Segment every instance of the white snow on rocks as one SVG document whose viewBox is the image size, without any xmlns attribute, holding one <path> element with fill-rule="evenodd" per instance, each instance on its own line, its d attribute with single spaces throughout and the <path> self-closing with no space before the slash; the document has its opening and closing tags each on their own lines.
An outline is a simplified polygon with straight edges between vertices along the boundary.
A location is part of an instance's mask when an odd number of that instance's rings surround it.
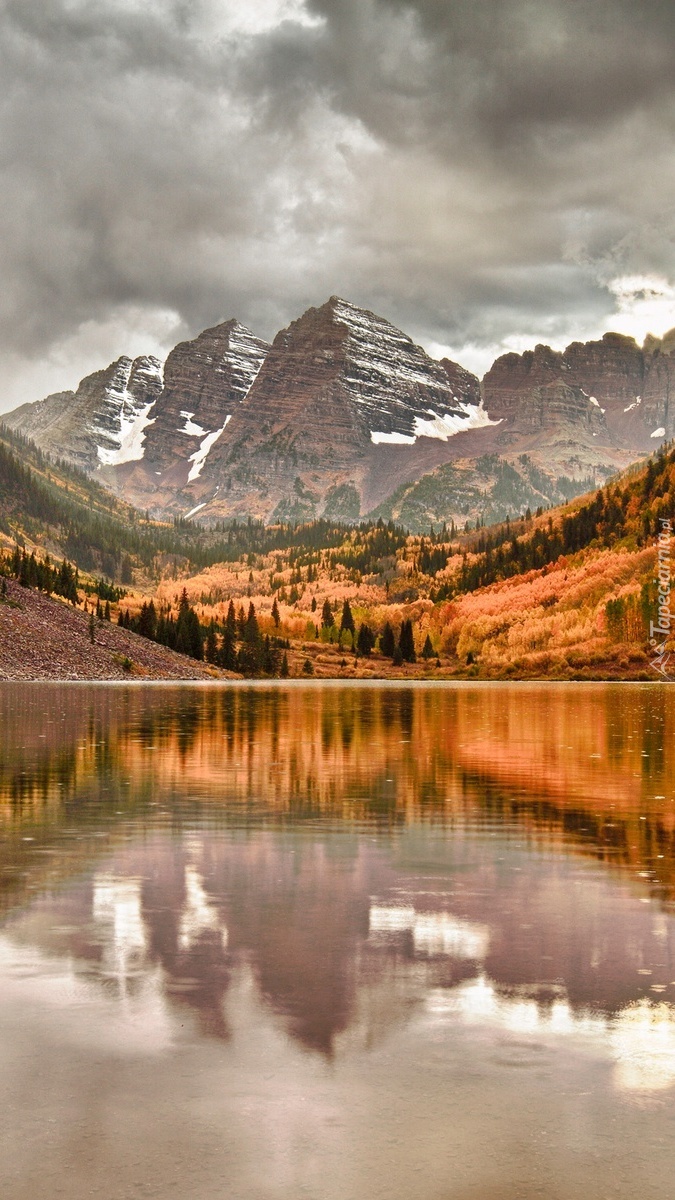
<svg viewBox="0 0 675 1200">
<path fill-rule="evenodd" d="M 124 355 L 115 365 L 115 374 L 103 393 L 101 404 L 96 413 L 93 431 L 102 444 L 97 444 L 97 456 L 101 465 L 117 465 L 142 459 L 144 454 L 145 430 L 155 419 L 150 416 L 162 384 L 162 365 L 158 360 L 148 356 L 133 361 Z"/>
<path fill-rule="evenodd" d="M 661 437 L 665 437 L 665 427 L 659 427 L 649 435 L 653 438 Z"/>
<path fill-rule="evenodd" d="M 231 373 L 233 387 L 240 392 L 242 399 L 247 395 L 261 368 L 269 350 L 269 345 L 259 339 L 245 326 L 236 322 L 229 335 L 229 346 L 225 361 Z"/>
<path fill-rule="evenodd" d="M 437 415 L 430 410 L 431 421 L 416 416 L 414 430 L 416 437 L 426 436 L 446 441 L 457 433 L 469 429 L 479 428 L 499 424 L 500 420 L 492 420 L 482 404 L 477 406 L 461 402 L 458 406 L 460 410 L 459 414 Z"/>
<path fill-rule="evenodd" d="M 597 400 L 593 395 L 589 397 L 589 402 L 596 407 L 600 409 L 601 413 L 605 413 L 606 409 L 601 407 Z"/>
<path fill-rule="evenodd" d="M 185 519 L 189 519 L 206 506 L 207 502 L 203 502 L 193 507 L 189 512 L 185 514 Z"/>
<path fill-rule="evenodd" d="M 375 444 L 392 444 L 411 445 L 415 443 L 416 439 L 416 435 L 409 435 L 398 433 L 389 433 L 385 432 L 371 431 L 371 441 Z"/>
<path fill-rule="evenodd" d="M 637 396 L 634 401 L 625 408 L 624 409 L 624 414 L 631 411 L 640 405 L 641 401 L 641 397 Z"/>
<path fill-rule="evenodd" d="M 156 401 L 153 402 L 134 412 L 132 408 L 122 412 L 120 419 L 120 441 L 117 449 L 109 449 L 101 446 L 97 447 L 98 458 L 102 465 L 120 465 L 127 462 L 140 461 L 144 454 L 145 429 L 154 422 L 150 415 Z M 129 397 L 130 402 L 133 398 Z"/>
<path fill-rule="evenodd" d="M 500 423 L 491 419 L 482 404 L 477 406 L 462 402 L 457 402 L 459 413 L 439 415 L 432 410 L 428 410 L 428 418 L 414 417 L 413 431 L 410 435 L 395 433 L 371 432 L 371 441 L 375 444 L 414 444 L 419 437 L 428 437 L 446 441 L 456 434 L 465 430 L 479 428 Z"/>
<path fill-rule="evenodd" d="M 194 413 L 185 411 L 181 411 L 180 416 L 185 419 L 185 424 L 177 431 L 190 436 L 196 436 L 202 438 L 207 434 L 207 430 L 202 427 L 193 421 Z"/>
<path fill-rule="evenodd" d="M 443 366 L 432 358 L 409 337 L 382 318 L 356 307 L 337 297 L 332 297 L 329 304 L 334 320 L 346 328 L 345 364 L 341 381 L 369 427 L 372 444 L 412 445 L 422 436 L 446 441 L 462 430 L 494 424 L 482 407 L 454 396 L 450 379 Z"/>
<path fill-rule="evenodd" d="M 199 448 L 189 459 L 193 464 L 188 475 L 188 482 L 192 482 L 197 479 L 200 475 L 207 457 L 211 449 L 223 432 L 231 418 L 231 413 L 226 417 L 222 427 L 208 434 L 200 444 Z"/>
</svg>

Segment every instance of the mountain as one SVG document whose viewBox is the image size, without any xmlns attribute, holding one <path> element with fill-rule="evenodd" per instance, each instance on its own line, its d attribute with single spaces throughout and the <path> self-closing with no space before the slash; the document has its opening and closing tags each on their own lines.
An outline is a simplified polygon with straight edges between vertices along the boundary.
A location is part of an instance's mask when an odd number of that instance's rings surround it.
<svg viewBox="0 0 675 1200">
<path fill-rule="evenodd" d="M 320 514 L 333 518 L 354 519 L 368 511 L 377 492 L 390 490 L 390 472 L 381 466 L 398 451 L 414 476 L 424 471 L 424 457 L 416 451 L 420 443 L 442 447 L 459 431 L 486 427 L 490 422 L 480 402 L 455 393 L 448 371 L 387 321 L 333 296 L 323 307 L 311 309 L 277 336 L 255 382 L 207 457 L 203 472 L 183 493 L 210 518 L 251 515 L 269 520 L 310 518 Z"/>
<path fill-rule="evenodd" d="M 16 432 L 28 437 L 41 449 L 91 473 L 105 465 L 116 465 L 142 456 L 144 432 L 150 420 L 149 414 L 162 390 L 161 362 L 149 356 L 134 359 L 122 357 L 108 367 L 85 378 L 75 392 L 56 393 L 34 404 L 25 404 L 13 412 L 2 417 L 3 423 Z"/>
<path fill-rule="evenodd" d="M 606 333 L 601 340 L 585 343 L 573 342 L 564 352 L 556 352 L 544 344 L 522 354 L 508 354 L 498 358 L 483 380 L 484 401 L 491 415 L 509 420 L 516 428 L 523 412 L 529 410 L 541 389 L 565 386 L 582 395 L 602 416 L 612 444 L 636 453 L 653 451 L 664 438 L 669 439 L 675 435 L 675 330 L 663 338 L 648 337 L 641 349 L 633 338 L 614 333 Z"/>
<path fill-rule="evenodd" d="M 164 366 L 164 384 L 145 431 L 143 453 L 115 463 L 101 472 L 102 480 L 114 490 L 129 497 L 138 507 L 147 508 L 159 515 L 170 513 L 183 516 L 190 504 L 183 496 L 184 488 L 201 475 L 211 450 L 252 386 L 270 348 L 236 320 L 231 320 L 202 332 L 196 339 L 180 343 L 169 355 Z"/>
<path fill-rule="evenodd" d="M 45 452 L 81 466 L 111 490 L 157 518 L 190 516 L 205 524 L 252 517 L 266 521 L 327 519 L 352 521 L 371 514 L 402 520 L 418 531 L 433 522 L 501 519 L 518 508 L 554 504 L 601 482 L 675 433 L 675 408 L 669 397 L 675 385 L 675 334 L 638 344 L 616 333 L 557 352 L 546 346 L 500 357 L 481 382 L 456 362 L 434 359 L 385 319 L 334 296 L 321 307 L 310 309 L 267 344 L 233 319 L 176 346 L 163 366 L 155 359 L 122 359 L 82 381 L 76 392 L 60 393 L 6 415 L 7 425 L 33 439 Z"/>
</svg>

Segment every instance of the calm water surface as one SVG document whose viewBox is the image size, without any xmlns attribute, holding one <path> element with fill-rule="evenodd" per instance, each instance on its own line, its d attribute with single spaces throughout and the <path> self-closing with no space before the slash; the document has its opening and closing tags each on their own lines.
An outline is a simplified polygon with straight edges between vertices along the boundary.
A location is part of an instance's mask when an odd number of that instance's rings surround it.
<svg viewBox="0 0 675 1200">
<path fill-rule="evenodd" d="M 675 687 L 644 685 L 132 687 L 0 685 L 0 1194 L 7 1200 L 153 1197 L 240 1200 L 671 1200 L 675 1170 Z"/>
</svg>

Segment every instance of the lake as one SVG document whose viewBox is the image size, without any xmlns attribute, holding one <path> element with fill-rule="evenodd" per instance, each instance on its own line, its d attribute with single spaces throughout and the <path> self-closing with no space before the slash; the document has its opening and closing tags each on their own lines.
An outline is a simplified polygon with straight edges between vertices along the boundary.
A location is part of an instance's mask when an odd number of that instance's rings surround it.
<svg viewBox="0 0 675 1200">
<path fill-rule="evenodd" d="M 675 690 L 660 684 L 308 685 L 0 685 L 0 1192 L 5 1200 L 153 1197 L 210 1200 L 671 1200 L 675 1167 Z"/>
</svg>

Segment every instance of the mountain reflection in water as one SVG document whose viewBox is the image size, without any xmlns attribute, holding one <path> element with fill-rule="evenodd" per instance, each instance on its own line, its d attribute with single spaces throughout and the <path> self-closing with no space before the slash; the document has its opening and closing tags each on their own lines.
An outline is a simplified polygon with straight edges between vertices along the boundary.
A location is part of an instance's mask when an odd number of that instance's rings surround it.
<svg viewBox="0 0 675 1200">
<path fill-rule="evenodd" d="M 417 1038 L 427 1049 L 457 1030 L 492 1038 L 492 1068 L 538 1069 L 539 1053 L 595 1056 L 606 1065 L 614 1094 L 664 1097 L 675 1084 L 675 766 L 675 690 L 660 686 L 346 687 L 342 686 L 127 688 L 16 685 L 0 690 L 0 963 L 16 1004 L 58 1006 L 65 993 L 73 1011 L 107 1005 L 106 1037 L 144 1052 L 170 1052 L 186 1035 L 226 1047 L 267 1026 L 304 1052 L 333 1065 Z"/>
</svg>

